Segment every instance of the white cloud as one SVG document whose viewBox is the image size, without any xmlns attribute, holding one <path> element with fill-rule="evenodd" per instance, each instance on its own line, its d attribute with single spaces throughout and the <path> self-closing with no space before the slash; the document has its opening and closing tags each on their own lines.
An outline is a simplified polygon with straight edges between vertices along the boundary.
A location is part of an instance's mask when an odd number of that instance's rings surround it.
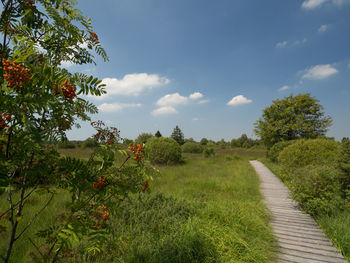
<svg viewBox="0 0 350 263">
<path fill-rule="evenodd" d="M 185 104 L 188 102 L 188 98 L 180 95 L 179 93 L 174 93 L 172 94 L 168 94 L 160 98 L 156 103 L 156 105 L 161 106 L 172 106 L 180 104 Z"/>
<path fill-rule="evenodd" d="M 200 92 L 196 92 L 192 94 L 190 94 L 189 99 L 194 100 L 195 100 L 199 99 L 203 97 L 203 93 L 202 95 Z"/>
<path fill-rule="evenodd" d="M 226 104 L 229 106 L 236 106 L 250 103 L 253 101 L 249 99 L 248 99 L 242 95 L 239 95 L 234 97 Z"/>
<path fill-rule="evenodd" d="M 209 100 L 207 99 L 203 100 L 201 100 L 197 103 L 200 104 L 205 104 L 209 102 Z"/>
<path fill-rule="evenodd" d="M 294 41 L 293 45 L 296 46 L 297 45 L 304 44 L 309 40 L 305 37 L 304 39 L 300 40 L 298 40 Z"/>
<path fill-rule="evenodd" d="M 303 79 L 318 80 L 324 79 L 328 77 L 337 73 L 338 73 L 338 70 L 334 67 L 329 64 L 324 64 L 326 65 L 317 65 L 309 68 L 305 70 L 305 74 L 302 77 Z"/>
<path fill-rule="evenodd" d="M 279 42 L 276 44 L 276 48 L 283 48 L 287 46 L 288 42 L 289 41 L 281 41 L 283 42 Z"/>
<path fill-rule="evenodd" d="M 324 3 L 328 1 L 329 0 L 307 0 L 302 3 L 302 8 L 307 9 L 313 9 L 317 7 L 318 7 Z"/>
<path fill-rule="evenodd" d="M 349 69 L 350 68 L 350 64 L 348 64 Z"/>
<path fill-rule="evenodd" d="M 290 87 L 286 85 L 282 86 L 279 90 L 280 91 L 282 91 L 290 89 Z"/>
<path fill-rule="evenodd" d="M 102 112 L 117 112 L 123 110 L 124 108 L 131 107 L 140 107 L 143 105 L 139 104 L 131 104 L 115 103 L 107 104 L 109 103 L 104 103 L 100 105 L 99 104 L 98 109 Z"/>
<path fill-rule="evenodd" d="M 323 32 L 327 31 L 329 27 L 328 25 L 324 24 L 325 25 L 321 25 L 318 29 L 318 32 L 322 33 Z"/>
<path fill-rule="evenodd" d="M 340 6 L 346 2 L 350 2 L 347 0 L 305 0 L 302 4 L 302 8 L 311 10 L 321 6 L 322 5 L 327 2 L 330 2 L 336 5 Z"/>
<path fill-rule="evenodd" d="M 170 106 L 163 106 L 165 107 L 161 107 L 152 111 L 151 113 L 153 116 L 166 115 L 171 114 L 175 114 L 177 113 L 176 109 Z"/>
<path fill-rule="evenodd" d="M 199 99 L 203 97 L 203 96 L 204 95 L 199 92 L 195 92 L 191 94 L 188 97 L 180 95 L 179 93 L 168 94 L 160 98 L 155 104 L 161 108 L 156 109 L 151 112 L 151 114 L 155 116 L 157 115 L 166 114 L 177 113 L 176 109 L 174 107 L 178 105 L 184 105 Z M 201 100 L 196 104 L 202 104 L 207 102 L 210 100 Z"/>
<path fill-rule="evenodd" d="M 198 121 L 200 119 L 198 117 L 194 117 L 193 120 L 194 121 Z"/>
<path fill-rule="evenodd" d="M 278 48 L 285 48 L 299 45 L 304 44 L 309 40 L 306 37 L 301 40 L 290 41 L 286 41 L 278 42 L 275 47 Z"/>
<path fill-rule="evenodd" d="M 107 93 L 99 97 L 93 97 L 99 99 L 103 99 L 109 96 L 117 95 L 130 96 L 137 96 L 145 90 L 154 88 L 164 86 L 170 83 L 170 80 L 165 77 L 161 77 L 157 74 L 137 73 L 129 74 L 125 75 L 122 79 L 112 78 L 103 78 L 102 83 L 106 84 L 105 90 L 106 88 Z"/>
</svg>

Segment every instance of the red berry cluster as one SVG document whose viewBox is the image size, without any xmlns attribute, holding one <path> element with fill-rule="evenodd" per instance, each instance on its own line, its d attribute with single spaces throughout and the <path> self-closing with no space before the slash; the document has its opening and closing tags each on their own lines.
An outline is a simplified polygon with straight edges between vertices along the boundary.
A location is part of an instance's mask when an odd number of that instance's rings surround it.
<svg viewBox="0 0 350 263">
<path fill-rule="evenodd" d="M 8 123 L 11 119 L 10 115 L 4 113 L 0 115 L 0 129 L 4 128 L 8 126 Z"/>
<path fill-rule="evenodd" d="M 149 186 L 148 180 L 147 179 L 143 187 L 142 192 L 145 192 Z"/>
<path fill-rule="evenodd" d="M 4 71 L 7 73 L 3 74 L 4 78 L 7 80 L 9 88 L 10 87 L 22 88 L 21 82 L 22 83 L 28 82 L 32 79 L 29 76 L 30 69 L 24 68 L 25 67 L 21 64 L 17 64 L 16 61 L 10 62 L 9 60 L 3 59 L 2 62 Z"/>
<path fill-rule="evenodd" d="M 96 220 L 101 221 L 102 221 L 102 224 L 99 223 L 101 222 L 97 222 L 92 226 L 96 226 L 98 229 L 102 229 L 103 225 L 108 221 L 110 213 L 108 212 L 108 208 L 105 206 L 99 206 L 98 208 L 98 212 L 93 212 L 93 216 L 94 216 Z"/>
<path fill-rule="evenodd" d="M 62 90 L 63 94 L 64 97 L 73 100 L 76 95 L 75 91 L 76 91 L 75 85 L 68 83 L 67 79 L 66 81 L 62 83 L 62 84 L 57 87 L 59 88 L 54 87 L 54 91 L 56 95 L 60 94 L 60 90 Z"/>
<path fill-rule="evenodd" d="M 98 132 L 94 136 L 94 138 L 97 142 L 102 143 L 107 143 L 105 144 L 110 145 L 114 144 L 115 140 L 118 139 L 119 133 L 118 129 L 114 127 L 105 127 L 104 129 L 105 124 L 101 121 L 100 120 L 96 122 L 96 121 L 91 122 L 91 126 L 95 128 Z"/>
<path fill-rule="evenodd" d="M 142 153 L 144 150 L 143 146 L 139 144 L 137 144 L 137 150 L 135 144 L 132 145 L 134 146 L 129 146 L 128 149 L 129 149 L 133 152 L 134 156 L 134 159 L 138 161 L 139 162 L 141 162 L 143 157 Z"/>
<path fill-rule="evenodd" d="M 93 31 L 91 32 L 90 33 L 90 40 L 94 42 L 98 42 L 98 38 L 97 34 Z"/>
<path fill-rule="evenodd" d="M 104 178 L 99 178 L 98 181 L 99 182 L 93 183 L 93 187 L 95 190 L 99 190 L 103 188 L 105 184 L 106 180 L 106 177 L 102 177 Z"/>
</svg>

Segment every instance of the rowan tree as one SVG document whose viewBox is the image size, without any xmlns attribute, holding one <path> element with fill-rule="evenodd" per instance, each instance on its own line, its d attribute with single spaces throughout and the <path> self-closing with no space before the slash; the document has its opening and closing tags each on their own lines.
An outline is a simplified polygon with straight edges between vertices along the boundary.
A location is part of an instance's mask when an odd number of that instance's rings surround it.
<svg viewBox="0 0 350 263">
<path fill-rule="evenodd" d="M 7 245 L 6 251 L 0 251 L 1 260 L 7 263 L 14 251 L 14 245 L 48 206 L 57 194 L 70 194 L 71 201 L 65 214 L 57 222 L 36 234 L 44 241 L 36 246 L 39 258 L 36 262 L 54 262 L 60 259 L 67 262 L 65 253 L 69 253 L 75 245 L 84 247 L 80 241 L 93 232 L 108 228 L 109 208 L 129 193 L 144 190 L 148 187 L 147 175 L 150 170 L 142 161 L 142 147 L 134 147 L 128 152 L 118 149 L 119 131 L 112 127 L 107 127 L 101 122 L 90 122 L 97 132 L 94 138 L 98 145 L 88 160 L 83 160 L 61 156 L 54 145 L 66 139 L 66 131 L 75 126 L 79 127 L 77 120 L 88 121 L 91 114 L 97 113 L 97 107 L 84 99 L 83 95 L 99 96 L 105 92 L 103 82 L 96 77 L 78 73 L 72 73 L 61 66 L 64 61 L 75 64 L 95 63 L 93 52 L 108 61 L 107 55 L 91 25 L 91 20 L 75 8 L 76 0 L 2 0 L 3 8 L 0 19 L 0 118 L 0 195 L 7 198 L 8 208 L 0 210 L 0 228 L 5 229 L 6 235 L 0 242 Z M 31 217 L 26 218 L 23 212 L 29 198 L 38 192 L 45 193 L 46 198 L 40 199 L 38 211 Z M 82 257 L 106 239 L 102 231 L 99 235 L 90 236 L 88 244 L 90 250 L 82 250 Z M 125 155 L 125 161 L 119 168 L 114 164 L 117 150 Z"/>
</svg>

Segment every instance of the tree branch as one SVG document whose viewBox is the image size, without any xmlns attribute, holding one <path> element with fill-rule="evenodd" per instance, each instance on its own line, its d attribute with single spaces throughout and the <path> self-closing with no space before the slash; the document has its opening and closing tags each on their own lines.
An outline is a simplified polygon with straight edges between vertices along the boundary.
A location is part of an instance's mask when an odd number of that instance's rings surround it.
<svg viewBox="0 0 350 263">
<path fill-rule="evenodd" d="M 50 198 L 44 206 L 34 215 L 30 221 L 24 228 L 17 236 L 16 238 L 15 236 L 15 241 L 17 241 L 20 237 L 32 224 L 39 215 L 51 202 L 55 194 L 56 193 L 52 193 Z"/>
<path fill-rule="evenodd" d="M 44 256 L 36 245 L 32 240 L 33 239 L 29 238 L 28 239 L 30 242 L 42 257 L 43 259 L 44 257 Z"/>
<path fill-rule="evenodd" d="M 37 189 L 38 185 L 37 185 L 22 199 L 24 200 L 26 199 Z M 5 211 L 5 212 L 0 215 L 0 219 L 12 209 L 10 207 L 9 209 Z M 20 202 L 19 200 L 17 203 L 13 205 L 15 207 L 13 208 L 17 207 L 17 206 Z"/>
</svg>

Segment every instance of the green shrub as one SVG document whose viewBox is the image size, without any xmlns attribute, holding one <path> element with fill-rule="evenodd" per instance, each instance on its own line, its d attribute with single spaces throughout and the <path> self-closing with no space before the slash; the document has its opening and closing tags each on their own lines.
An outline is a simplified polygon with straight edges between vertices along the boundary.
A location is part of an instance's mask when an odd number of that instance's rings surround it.
<svg viewBox="0 0 350 263">
<path fill-rule="evenodd" d="M 177 164 L 182 162 L 182 153 L 180 145 L 172 138 L 160 137 L 153 137 L 146 142 L 145 149 L 145 153 L 148 159 L 154 164 Z"/>
<path fill-rule="evenodd" d="M 320 214 L 324 215 L 326 214 L 330 215 L 336 211 L 343 208 L 344 204 L 344 201 L 342 197 L 341 186 L 339 179 L 340 174 L 338 169 L 325 165 L 310 165 L 297 169 L 289 175 L 287 184 L 289 184 L 292 191 L 292 195 L 295 200 L 298 201 L 302 208 L 310 214 L 316 216 Z"/>
<path fill-rule="evenodd" d="M 211 156 L 214 156 L 215 154 L 214 149 L 210 147 L 206 147 L 208 148 L 205 148 L 203 152 L 203 156 L 207 158 Z"/>
<path fill-rule="evenodd" d="M 271 161 L 276 162 L 278 161 L 279 154 L 280 154 L 282 150 L 290 145 L 291 145 L 297 141 L 295 140 L 291 140 L 287 141 L 282 141 L 277 143 L 272 146 L 268 152 L 268 157 Z"/>
<path fill-rule="evenodd" d="M 186 153 L 201 153 L 203 152 L 203 148 L 200 144 L 193 142 L 187 142 L 183 145 L 182 146 L 182 151 Z"/>
<path fill-rule="evenodd" d="M 349 138 L 343 138 L 341 144 L 341 149 L 339 159 L 338 161 L 339 167 L 342 171 L 341 182 L 345 191 L 349 192 L 350 188 L 350 142 Z"/>
<path fill-rule="evenodd" d="M 67 141 L 63 141 L 65 142 L 61 142 L 58 144 L 58 148 L 65 149 L 73 149 L 77 146 L 73 143 L 75 142 Z"/>
<path fill-rule="evenodd" d="M 235 154 L 231 155 L 229 155 L 224 158 L 228 161 L 238 160 L 240 160 L 243 158 L 239 155 Z"/>
<path fill-rule="evenodd" d="M 137 144 L 141 144 L 142 145 L 146 143 L 147 143 L 148 140 L 153 137 L 153 134 L 151 133 L 142 133 L 135 139 L 135 143 Z"/>
<path fill-rule="evenodd" d="M 293 144 L 283 149 L 280 153 L 278 159 L 283 171 L 288 173 L 298 168 L 304 167 L 308 165 L 327 165 L 336 166 L 339 153 L 340 149 L 340 144 L 332 139 L 323 139 L 312 139 L 306 140 L 304 139 L 298 140 Z"/>
<path fill-rule="evenodd" d="M 203 137 L 200 141 L 200 144 L 203 145 L 203 146 L 208 144 L 208 139 L 204 138 Z"/>
<path fill-rule="evenodd" d="M 88 148 L 93 148 L 98 146 L 98 145 L 97 141 L 92 138 L 89 138 L 87 139 L 83 142 L 81 146 L 82 146 L 83 149 Z"/>
</svg>

